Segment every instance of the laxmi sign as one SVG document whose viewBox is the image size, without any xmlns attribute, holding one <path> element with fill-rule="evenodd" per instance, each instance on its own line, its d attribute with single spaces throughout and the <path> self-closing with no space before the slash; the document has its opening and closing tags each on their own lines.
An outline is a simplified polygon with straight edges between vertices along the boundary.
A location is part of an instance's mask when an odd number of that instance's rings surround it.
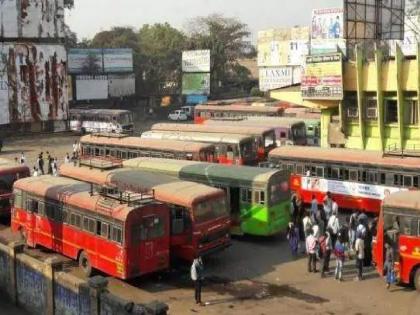
<svg viewBox="0 0 420 315">
<path fill-rule="evenodd" d="M 293 84 L 300 83 L 300 77 L 301 67 L 290 67 L 284 66 L 286 67 L 281 67 L 259 68 L 259 89 L 264 92 L 280 88 L 289 86 Z"/>
</svg>

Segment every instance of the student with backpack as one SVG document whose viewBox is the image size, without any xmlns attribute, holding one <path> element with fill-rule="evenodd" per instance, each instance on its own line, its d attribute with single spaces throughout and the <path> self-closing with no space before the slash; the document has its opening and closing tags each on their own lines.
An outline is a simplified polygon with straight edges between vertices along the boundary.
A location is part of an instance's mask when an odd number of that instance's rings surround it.
<svg viewBox="0 0 420 315">
<path fill-rule="evenodd" d="M 345 246 L 340 233 L 338 236 L 338 238 L 334 248 L 334 253 L 336 257 L 335 279 L 339 281 L 342 281 L 342 273 L 344 265 L 345 259 Z"/>
<path fill-rule="evenodd" d="M 332 246 L 334 247 L 337 239 L 337 236 L 340 230 L 340 225 L 337 212 L 333 212 L 328 221 L 327 228 L 327 230 L 330 234 L 332 242 Z"/>
</svg>

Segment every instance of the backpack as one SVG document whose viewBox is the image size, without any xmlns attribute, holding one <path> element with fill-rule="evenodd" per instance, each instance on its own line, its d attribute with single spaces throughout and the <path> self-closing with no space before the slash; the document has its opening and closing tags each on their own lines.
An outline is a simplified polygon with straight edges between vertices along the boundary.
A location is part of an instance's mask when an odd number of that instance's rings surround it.
<svg viewBox="0 0 420 315">
<path fill-rule="evenodd" d="M 327 244 L 326 239 L 328 239 L 324 236 L 321 236 L 319 239 L 320 250 L 322 254 L 326 253 L 327 248 Z"/>
</svg>

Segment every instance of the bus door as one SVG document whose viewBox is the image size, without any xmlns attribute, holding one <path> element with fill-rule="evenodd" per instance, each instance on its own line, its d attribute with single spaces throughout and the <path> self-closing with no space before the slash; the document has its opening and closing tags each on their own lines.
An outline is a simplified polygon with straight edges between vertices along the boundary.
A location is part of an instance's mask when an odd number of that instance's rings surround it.
<svg viewBox="0 0 420 315">
<path fill-rule="evenodd" d="M 25 225 L 23 226 L 23 230 L 21 231 L 22 235 L 26 240 L 27 245 L 34 247 L 36 242 L 35 240 L 35 236 L 34 231 L 36 228 L 38 231 L 37 222 L 37 217 L 39 210 L 40 205 L 39 201 L 30 197 L 27 197 L 26 206 L 27 212 Z"/>
<path fill-rule="evenodd" d="M 173 206 L 171 209 L 171 227 L 170 231 L 171 235 L 171 246 L 183 245 L 188 243 L 188 239 L 190 239 L 192 234 L 191 227 L 192 223 L 191 222 L 190 211 L 186 208 L 177 206 Z"/>
<path fill-rule="evenodd" d="M 149 214 L 142 217 L 141 222 L 141 229 L 140 258 L 140 269 L 143 274 L 152 272 L 166 268 L 168 266 L 169 256 L 169 228 L 168 224 L 169 220 L 169 211 L 168 211 L 157 214 Z"/>
</svg>

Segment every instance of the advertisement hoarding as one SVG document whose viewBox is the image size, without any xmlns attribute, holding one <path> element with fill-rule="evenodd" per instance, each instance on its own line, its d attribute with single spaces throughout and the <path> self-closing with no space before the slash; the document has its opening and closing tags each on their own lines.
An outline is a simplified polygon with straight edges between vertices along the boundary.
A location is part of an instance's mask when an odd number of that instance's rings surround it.
<svg viewBox="0 0 420 315">
<path fill-rule="evenodd" d="M 208 96 L 204 95 L 187 95 L 186 100 L 186 104 L 193 105 L 199 104 L 203 104 L 207 103 L 208 99 Z"/>
<path fill-rule="evenodd" d="M 69 49 L 68 54 L 68 65 L 69 73 L 74 74 L 79 74 L 84 73 L 88 74 L 103 73 L 103 60 L 102 49 Z"/>
<path fill-rule="evenodd" d="M 99 100 L 108 98 L 108 77 L 105 75 L 98 75 L 94 76 L 86 75 L 76 76 L 76 99 L 80 101 L 81 100 Z"/>
<path fill-rule="evenodd" d="M 133 72 L 133 53 L 132 49 L 103 49 L 104 72 L 110 73 L 127 72 Z"/>
<path fill-rule="evenodd" d="M 5 43 L 0 46 L 0 120 L 0 124 L 46 121 L 53 120 L 63 120 L 67 119 L 68 106 L 68 91 L 66 63 L 66 52 L 64 46 L 59 45 L 16 43 Z"/>
<path fill-rule="evenodd" d="M 343 8 L 325 8 L 321 9 L 316 9 L 312 11 L 311 40 L 311 54 L 317 54 L 338 52 L 340 48 L 344 53 L 346 50 L 346 43 L 344 39 L 344 12 Z"/>
<path fill-rule="evenodd" d="M 184 51 L 182 54 L 182 72 L 210 72 L 211 58 L 210 50 L 195 50 L 191 51 Z"/>
<path fill-rule="evenodd" d="M 120 97 L 134 95 L 135 93 L 135 75 L 133 74 L 123 75 L 122 73 L 121 75 L 115 74 L 109 75 L 108 76 L 109 97 Z"/>
<path fill-rule="evenodd" d="M 314 55 L 306 57 L 306 67 L 304 68 L 304 72 L 302 76 L 301 85 L 302 96 L 304 99 L 335 100 L 343 100 L 343 73 L 342 54 L 337 53 L 335 54 Z"/>
<path fill-rule="evenodd" d="M 65 38 L 64 8 L 64 0 L 47 1 L 43 0 L 20 1 L 12 0 L 2 0 L 0 3 L 0 28 L 1 32 L 0 36 L 4 38 Z"/>
<path fill-rule="evenodd" d="M 300 83 L 302 67 L 287 67 L 281 67 L 259 68 L 259 89 L 264 92 L 280 88 L 289 86 L 295 84 Z"/>
<path fill-rule="evenodd" d="M 182 95 L 189 95 L 193 94 L 200 95 L 210 95 L 210 73 L 183 73 L 182 88 Z"/>
<path fill-rule="evenodd" d="M 258 67 L 274 67 L 290 65 L 303 65 L 305 56 L 309 54 L 309 27 L 295 27 L 293 28 L 286 28 L 265 30 L 258 33 L 258 42 L 257 46 L 258 54 Z"/>
</svg>

